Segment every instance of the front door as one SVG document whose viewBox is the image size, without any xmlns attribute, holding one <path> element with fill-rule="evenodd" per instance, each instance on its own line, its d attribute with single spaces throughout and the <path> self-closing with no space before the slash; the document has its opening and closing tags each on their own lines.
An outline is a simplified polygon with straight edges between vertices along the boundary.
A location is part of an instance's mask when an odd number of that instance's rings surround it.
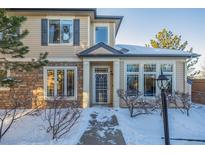
<svg viewBox="0 0 205 154">
<path fill-rule="evenodd" d="M 108 104 L 109 100 L 109 67 L 104 67 L 100 66 L 102 67 L 94 67 L 93 74 L 93 104 Z"/>
</svg>

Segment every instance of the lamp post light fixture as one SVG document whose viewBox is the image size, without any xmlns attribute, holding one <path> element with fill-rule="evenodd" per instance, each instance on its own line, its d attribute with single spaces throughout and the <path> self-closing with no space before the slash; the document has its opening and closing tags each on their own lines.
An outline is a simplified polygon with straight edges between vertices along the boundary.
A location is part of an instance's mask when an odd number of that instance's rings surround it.
<svg viewBox="0 0 205 154">
<path fill-rule="evenodd" d="M 157 81 L 158 86 L 161 91 L 162 107 L 163 113 L 163 117 L 164 131 L 165 145 L 170 145 L 169 131 L 168 120 L 168 115 L 167 106 L 166 95 L 165 91 L 167 88 L 168 80 L 169 80 L 164 74 L 163 76 L 163 72 L 161 68 L 161 74 L 158 76 Z"/>
</svg>

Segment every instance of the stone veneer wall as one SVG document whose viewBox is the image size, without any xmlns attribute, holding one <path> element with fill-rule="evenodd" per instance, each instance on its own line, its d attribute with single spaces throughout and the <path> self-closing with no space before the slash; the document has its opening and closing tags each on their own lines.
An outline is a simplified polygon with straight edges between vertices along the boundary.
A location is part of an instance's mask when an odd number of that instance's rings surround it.
<svg viewBox="0 0 205 154">
<path fill-rule="evenodd" d="M 52 101 L 48 101 L 44 100 L 44 92 L 43 87 L 44 89 L 43 76 L 43 67 L 37 70 L 33 70 L 32 72 L 24 72 L 10 71 L 11 75 L 20 80 L 22 80 L 22 82 L 17 86 L 12 89 L 0 90 L 0 108 L 10 107 L 13 103 L 11 98 L 14 98 L 10 95 L 15 94 L 15 99 L 24 104 L 27 108 L 31 108 L 35 106 L 35 104 L 39 104 L 43 107 L 48 107 Z M 77 101 L 79 101 L 81 107 L 82 107 L 83 87 L 83 63 L 81 62 L 51 62 L 46 66 L 77 66 L 77 94 Z M 71 101 L 64 101 L 67 103 L 73 102 Z"/>
</svg>

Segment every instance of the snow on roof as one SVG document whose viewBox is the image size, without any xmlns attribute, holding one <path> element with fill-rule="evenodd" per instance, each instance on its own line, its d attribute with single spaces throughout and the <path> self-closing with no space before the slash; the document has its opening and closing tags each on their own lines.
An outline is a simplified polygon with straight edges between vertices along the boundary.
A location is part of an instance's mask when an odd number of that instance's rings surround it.
<svg viewBox="0 0 205 154">
<path fill-rule="evenodd" d="M 165 49 L 155 48 L 139 46 L 135 45 L 121 44 L 116 44 L 114 48 L 121 51 L 126 55 L 130 55 L 143 56 L 163 56 L 161 57 L 165 56 L 168 57 L 166 56 L 181 57 L 192 57 L 190 56 L 195 57 L 200 55 L 194 53 L 190 53 L 186 51 L 175 50 L 169 49 Z"/>
</svg>

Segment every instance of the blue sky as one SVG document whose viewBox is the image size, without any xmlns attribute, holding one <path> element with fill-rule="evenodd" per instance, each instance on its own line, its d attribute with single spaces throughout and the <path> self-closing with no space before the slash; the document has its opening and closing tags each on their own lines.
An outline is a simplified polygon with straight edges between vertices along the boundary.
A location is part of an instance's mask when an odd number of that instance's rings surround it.
<svg viewBox="0 0 205 154">
<path fill-rule="evenodd" d="M 161 29 L 166 28 L 170 30 L 176 34 L 182 35 L 182 40 L 187 40 L 190 46 L 194 48 L 194 51 L 204 56 L 200 57 L 200 63 L 205 62 L 204 58 L 205 56 L 205 9 L 128 9 L 130 8 L 124 9 L 119 9 L 113 8 L 115 9 L 97 9 L 97 14 L 102 15 L 120 15 L 124 16 L 124 18 L 120 28 L 117 36 L 116 43 L 134 44 L 143 46 L 148 43 L 150 39 L 154 37 L 156 33 L 160 31 Z"/>
</svg>

